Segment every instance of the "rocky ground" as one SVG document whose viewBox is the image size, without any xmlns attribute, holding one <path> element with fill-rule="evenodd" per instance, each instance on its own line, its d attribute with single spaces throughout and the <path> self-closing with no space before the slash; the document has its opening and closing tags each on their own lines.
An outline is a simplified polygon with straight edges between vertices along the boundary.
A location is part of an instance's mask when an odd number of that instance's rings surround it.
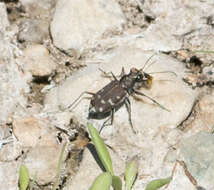
<svg viewBox="0 0 214 190">
<path fill-rule="evenodd" d="M 139 173 L 133 190 L 144 189 L 147 183 L 151 180 L 170 176 L 176 163 L 173 180 L 166 189 L 173 190 L 186 189 L 190 190 L 199 189 L 214 190 L 214 184 L 214 86 L 214 2 L 210 0 L 199 1 L 193 0 L 156 1 L 142 0 L 95 0 L 91 1 L 81 0 L 77 1 L 65 0 L 25 0 L 19 1 L 6 0 L 0 2 L 0 177 L 1 189 L 18 190 L 18 176 L 20 165 L 24 163 L 28 167 L 31 177 L 37 174 L 35 189 L 40 190 L 52 189 L 56 174 L 59 155 L 63 144 L 67 142 L 66 150 L 64 156 L 59 188 L 64 190 L 73 189 L 84 190 L 89 188 L 95 178 L 102 172 L 90 152 L 86 147 L 89 139 L 87 130 L 89 99 L 85 98 L 71 109 L 67 109 L 72 102 L 84 91 L 96 92 L 111 81 L 99 69 L 119 75 L 123 66 L 127 74 L 131 68 L 142 68 L 148 59 L 152 56 L 144 71 L 153 75 L 152 89 L 141 89 L 142 92 L 159 102 L 171 111 L 165 111 L 145 97 L 130 97 L 132 118 L 134 127 L 137 133 L 133 133 L 128 121 L 128 114 L 124 106 L 115 113 L 113 125 L 103 129 L 101 136 L 105 139 L 105 143 L 111 146 L 113 150 L 109 149 L 113 161 L 115 172 L 118 176 L 123 176 L 125 163 L 133 158 L 137 159 L 139 166 Z M 98 130 L 105 120 L 90 120 Z"/>
</svg>

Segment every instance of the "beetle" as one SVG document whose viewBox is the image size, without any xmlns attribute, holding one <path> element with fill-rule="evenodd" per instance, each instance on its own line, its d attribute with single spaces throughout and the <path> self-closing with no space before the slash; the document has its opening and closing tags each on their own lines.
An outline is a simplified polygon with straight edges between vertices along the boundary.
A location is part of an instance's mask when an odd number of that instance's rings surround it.
<svg viewBox="0 0 214 190">
<path fill-rule="evenodd" d="M 84 94 L 88 94 L 92 95 L 89 107 L 88 119 L 103 119 L 109 116 L 109 117 L 103 124 L 99 131 L 99 134 L 105 126 L 113 124 L 114 114 L 121 106 L 125 105 L 128 112 L 129 122 L 131 126 L 134 133 L 136 134 L 132 123 L 131 112 L 131 104 L 129 98 L 130 95 L 137 95 L 144 96 L 149 99 L 163 109 L 168 111 L 170 111 L 152 98 L 143 93 L 138 91 L 142 87 L 149 89 L 151 88 L 153 78 L 149 73 L 143 72 L 143 68 L 141 69 L 131 68 L 129 73 L 125 74 L 123 67 L 120 77 L 119 81 L 116 76 L 111 72 L 113 79 L 110 83 L 103 87 L 102 89 L 95 93 L 84 91 L 69 107 L 69 108 L 73 106 L 82 96 Z M 110 123 L 107 122 L 110 120 Z"/>
</svg>

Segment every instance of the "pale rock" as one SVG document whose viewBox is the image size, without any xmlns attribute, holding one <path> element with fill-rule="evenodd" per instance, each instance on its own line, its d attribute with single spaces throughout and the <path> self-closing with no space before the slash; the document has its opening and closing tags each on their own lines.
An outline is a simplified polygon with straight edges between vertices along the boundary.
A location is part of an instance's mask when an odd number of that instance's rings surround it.
<svg viewBox="0 0 214 190">
<path fill-rule="evenodd" d="M 20 2 L 24 7 L 25 8 L 25 12 L 31 17 L 35 17 L 44 18 L 48 19 L 47 18 L 50 14 L 55 5 L 56 1 L 57 0 L 24 0 Z"/>
<path fill-rule="evenodd" d="M 189 171 L 194 178 L 195 178 L 199 185 L 205 188 L 210 190 L 214 188 L 214 184 L 213 180 L 214 176 L 213 172 L 214 168 L 214 138 L 213 134 L 212 134 L 205 132 L 200 132 L 188 138 L 184 139 L 180 145 L 180 153 L 182 157 L 183 157 Z"/>
<path fill-rule="evenodd" d="M 174 51 L 178 50 L 182 47 L 182 43 L 180 39 L 179 41 L 175 36 L 169 34 L 170 28 L 171 25 L 168 26 L 167 24 L 163 25 L 155 24 L 153 24 L 149 26 L 149 27 L 144 33 L 138 34 L 140 39 L 138 40 L 137 41 L 136 46 L 145 50 L 162 51 L 166 52 L 170 51 Z"/>
<path fill-rule="evenodd" d="M 195 30 L 197 30 L 206 26 L 206 22 L 204 22 L 204 19 L 209 16 L 213 9 L 213 2 L 208 3 L 207 1 L 202 1 L 186 0 L 182 1 L 178 0 L 167 2 L 163 0 L 159 0 L 161 1 L 156 1 L 150 4 L 150 8 L 157 18 L 156 21 L 159 24 L 156 24 L 158 28 L 161 24 L 164 30 L 164 26 L 168 26 L 165 29 L 170 33 L 167 35 L 184 35 Z"/>
<path fill-rule="evenodd" d="M 0 152 L 0 162 L 11 162 L 18 158 L 21 154 L 23 150 L 23 148 L 20 144 L 19 145 L 15 139 L 14 138 L 13 142 L 11 142 L 1 147 Z"/>
<path fill-rule="evenodd" d="M 191 121 L 185 126 L 184 130 L 185 132 L 185 137 L 189 137 L 196 134 L 201 131 L 208 132 L 213 132 L 214 130 L 214 112 L 213 114 L 214 106 L 214 93 L 213 91 L 210 93 L 208 93 L 201 96 L 199 100 L 198 104 L 196 108 L 194 116 L 191 118 L 187 118 Z"/>
<path fill-rule="evenodd" d="M 38 43 L 42 44 L 45 39 L 47 39 L 49 34 L 48 27 L 49 24 L 48 21 L 44 20 L 34 19 L 23 19 L 20 24 L 19 28 L 18 39 L 21 42 L 28 42 Z"/>
<path fill-rule="evenodd" d="M 28 92 L 29 92 L 29 88 L 27 83 L 27 79 L 25 73 L 22 72 L 16 61 L 14 57 L 18 49 L 15 44 L 11 43 L 11 42 L 14 37 L 11 33 L 7 31 L 7 26 L 8 28 L 9 24 L 7 17 L 7 14 L 6 7 L 4 3 L 0 3 L 0 18 L 1 16 L 0 23 L 0 124 L 3 125 L 5 124 L 10 116 L 16 109 L 17 104 L 22 105 L 22 106 L 26 105 L 26 100 L 24 96 L 23 97 L 23 93 Z"/>
<path fill-rule="evenodd" d="M 85 47 L 87 43 L 91 43 L 101 37 L 103 33 L 109 30 L 112 30 L 116 28 L 120 29 L 125 22 L 124 16 L 119 6 L 116 1 L 112 0 L 107 1 L 103 0 L 94 0 L 90 1 L 82 0 L 77 1 L 65 0 L 61 0 L 57 2 L 55 13 L 52 20 L 51 25 L 51 33 L 55 46 L 63 50 L 67 50 L 74 49 L 81 50 Z"/>
<path fill-rule="evenodd" d="M 0 22 L 0 31 L 3 31 L 7 29 L 5 28 L 9 26 L 9 22 L 7 17 L 6 6 L 4 3 L 0 2 L 0 19 L 1 17 Z"/>
<path fill-rule="evenodd" d="M 28 117 L 26 118 L 18 118 L 14 120 L 13 125 L 13 130 L 14 134 L 19 142 L 25 147 L 35 147 L 41 137 L 41 127 L 44 127 L 44 124 L 45 123 L 43 123 L 37 119 L 32 117 Z M 43 126 L 41 126 L 42 124 Z"/>
<path fill-rule="evenodd" d="M 50 146 L 46 145 L 42 146 L 37 146 L 29 150 L 29 151 L 26 158 L 25 157 L 24 163 L 29 170 L 29 172 L 33 175 L 35 175 L 37 172 L 37 178 L 36 180 L 38 184 L 42 185 L 55 181 L 55 178 L 57 173 L 57 169 L 59 157 L 61 149 L 60 145 L 55 144 L 55 146 Z"/>
<path fill-rule="evenodd" d="M 38 184 L 42 185 L 53 182 L 55 180 L 60 152 L 62 146 L 58 144 L 56 137 L 56 130 L 51 125 L 48 120 L 40 118 L 32 117 L 28 117 L 21 118 L 15 118 L 13 124 L 13 130 L 14 134 L 17 138 L 16 147 L 22 147 L 22 150 L 26 150 L 26 156 L 24 159 L 24 163 L 27 167 L 29 169 L 29 173 L 33 175 L 37 172 L 37 178 L 36 180 Z M 66 157 L 66 154 L 63 155 Z"/>
<path fill-rule="evenodd" d="M 18 183 L 17 185 L 18 180 L 19 170 L 20 163 L 16 161 L 17 162 L 0 162 L 0 179 L 1 189 L 14 190 L 19 190 Z"/>
<path fill-rule="evenodd" d="M 56 130 L 52 130 L 55 129 L 49 125 L 51 124 L 47 122 L 49 121 L 42 120 L 38 120 L 31 126 L 37 128 L 33 130 L 33 132 L 28 131 L 28 135 L 24 132 L 20 132 L 20 136 L 24 134 L 26 135 L 24 141 L 21 142 L 24 143 L 28 143 L 33 146 L 31 147 L 30 148 L 28 144 L 23 144 L 22 147 L 24 147 L 28 146 L 29 148 L 27 152 L 26 158 L 24 159 L 24 163 L 27 167 L 29 169 L 29 173 L 33 175 L 37 172 L 37 178 L 36 180 L 38 184 L 43 185 L 55 181 L 59 157 L 61 151 L 62 145 L 58 144 L 56 137 Z M 62 161 L 64 161 L 66 157 L 66 155 L 64 152 L 64 156 Z M 31 142 L 30 139 L 30 135 L 35 135 L 35 137 L 31 136 Z M 26 121 L 25 126 L 26 127 L 27 127 L 28 123 Z M 32 121 L 36 119 L 28 119 Z M 27 118 L 25 120 L 27 121 Z"/>
<path fill-rule="evenodd" d="M 40 77 L 52 75 L 51 74 L 55 71 L 56 67 L 56 63 L 50 58 L 48 50 L 42 45 L 29 45 L 23 52 L 23 56 L 21 59 L 24 63 L 24 68 L 28 71 L 34 76 Z"/>
<path fill-rule="evenodd" d="M 186 0 L 182 1 L 178 0 L 167 2 L 163 0 L 158 1 L 150 2 L 145 2 L 151 11 L 156 17 L 155 22 L 150 25 L 140 36 L 141 40 L 139 41 L 138 45 L 145 50 L 152 50 L 169 52 L 170 51 L 175 51 L 183 48 L 183 43 L 182 39 L 191 34 L 192 32 L 197 37 L 191 37 L 185 42 L 189 48 L 195 50 L 195 48 L 202 49 L 206 49 L 211 50 L 213 46 L 213 40 L 206 40 L 213 38 L 213 32 L 211 27 L 209 28 L 205 36 L 204 34 L 197 38 L 198 31 L 203 32 L 204 28 L 207 28 L 206 18 L 208 18 L 213 10 L 213 2 L 202 1 Z"/>
<path fill-rule="evenodd" d="M 56 0 L 37 0 L 39 1 L 31 0 L 24 0 L 20 2 L 24 10 L 25 14 L 25 16 L 20 18 L 18 21 L 19 31 L 17 36 L 19 42 L 33 43 L 37 43 L 41 44 L 45 42 L 45 40 L 49 38 L 49 28 L 51 17 L 52 14 L 56 3 Z"/>
</svg>

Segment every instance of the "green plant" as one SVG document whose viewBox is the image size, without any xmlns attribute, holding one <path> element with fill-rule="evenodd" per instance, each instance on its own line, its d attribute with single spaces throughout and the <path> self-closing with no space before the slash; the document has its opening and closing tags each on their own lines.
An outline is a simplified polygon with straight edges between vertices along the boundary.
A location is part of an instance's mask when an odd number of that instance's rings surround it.
<svg viewBox="0 0 214 190">
<path fill-rule="evenodd" d="M 159 179 L 153 180 L 148 184 L 147 185 L 145 190 L 156 190 L 167 184 L 169 184 L 172 179 L 172 177 L 167 177 L 169 178 Z"/>
<path fill-rule="evenodd" d="M 109 190 L 112 183 L 112 177 L 110 173 L 109 172 L 105 172 L 101 174 L 94 180 L 94 181 L 92 185 L 89 190 L 101 190 L 99 189 L 105 190 Z"/>
<path fill-rule="evenodd" d="M 112 164 L 112 160 L 109 153 L 107 148 L 100 136 L 98 132 L 93 126 L 90 122 L 88 125 L 89 132 L 91 136 L 92 142 L 93 142 L 98 155 L 106 171 L 102 174 L 99 175 L 95 180 L 89 190 L 101 190 L 99 189 L 105 190 L 109 190 L 111 185 L 115 190 L 122 190 L 122 182 L 120 178 L 120 177 L 114 175 Z M 137 163 L 133 160 L 126 165 L 125 174 L 126 190 L 131 190 L 136 179 L 138 172 L 138 168 Z M 169 178 L 153 180 L 148 184 L 147 185 L 145 190 L 156 190 L 169 183 L 172 179 L 172 177 L 169 177 Z"/>
<path fill-rule="evenodd" d="M 91 136 L 93 142 L 98 155 L 106 171 L 99 175 L 94 181 L 89 190 L 109 190 L 111 186 L 112 186 L 114 190 L 122 190 L 122 181 L 119 177 L 114 175 L 113 167 L 112 164 L 112 160 L 109 153 L 107 148 L 103 141 L 99 135 L 98 131 L 89 123 L 88 126 L 89 132 Z M 126 190 L 131 190 L 136 179 L 138 171 L 138 167 L 136 162 L 133 160 L 126 164 L 125 174 Z M 34 176 L 32 181 L 30 183 L 30 179 L 28 170 L 26 166 L 25 165 L 21 165 L 19 172 L 19 180 L 20 190 L 25 190 L 28 188 L 31 190 L 33 189 L 36 179 L 36 173 Z M 145 190 L 156 190 L 163 186 L 167 184 L 171 181 L 172 177 L 169 177 L 169 178 L 153 180 L 147 185 Z M 56 180 L 53 186 L 53 190 L 55 190 L 57 187 L 59 183 L 59 179 L 61 167 L 63 159 L 63 155 L 65 150 L 66 144 L 64 144 L 61 150 L 57 169 Z"/>
<path fill-rule="evenodd" d="M 136 180 L 136 178 L 138 171 L 138 167 L 135 161 L 133 160 L 129 162 L 126 166 L 125 172 L 126 188 L 127 190 L 131 190 L 132 186 L 133 185 L 135 180 Z"/>
<path fill-rule="evenodd" d="M 20 190 L 26 190 L 28 186 L 30 181 L 29 172 L 26 166 L 25 165 L 21 165 L 19 172 L 19 182 Z"/>
<path fill-rule="evenodd" d="M 30 178 L 28 169 L 25 165 L 21 165 L 19 172 L 19 182 L 20 190 L 25 190 L 29 187 L 30 190 L 32 190 L 35 184 L 37 174 L 35 174 L 32 181 L 30 183 Z M 62 148 L 60 154 L 58 164 L 56 176 L 56 178 L 55 182 L 53 186 L 53 190 L 54 190 L 58 187 L 59 181 L 59 179 L 61 167 L 63 160 L 63 155 L 66 147 L 66 143 L 65 143 Z"/>
<path fill-rule="evenodd" d="M 88 123 L 88 128 L 93 142 L 98 155 L 107 173 L 111 175 L 111 185 L 114 189 L 115 190 L 122 190 L 122 182 L 120 178 L 120 177 L 114 175 L 112 164 L 112 161 L 109 153 L 105 145 L 98 132 L 93 126 L 92 124 Z M 130 165 L 129 163 L 127 166 L 127 168 L 125 174 L 126 178 L 126 182 L 127 190 L 130 190 L 134 182 L 137 175 L 137 171 L 136 162 L 135 164 L 133 160 Z M 99 188 L 101 189 L 105 188 L 109 190 L 111 188 L 110 187 L 108 182 L 106 186 L 106 182 L 102 181 L 104 182 L 100 182 L 99 185 L 101 184 L 105 184 L 105 187 Z M 90 190 L 94 190 L 98 189 L 95 182 L 94 182 L 92 186 L 91 185 Z M 100 179 L 101 173 L 95 180 L 95 181 L 99 179 L 99 180 L 106 180 L 106 178 L 102 178 Z M 110 181 L 109 178 L 108 181 Z"/>
</svg>

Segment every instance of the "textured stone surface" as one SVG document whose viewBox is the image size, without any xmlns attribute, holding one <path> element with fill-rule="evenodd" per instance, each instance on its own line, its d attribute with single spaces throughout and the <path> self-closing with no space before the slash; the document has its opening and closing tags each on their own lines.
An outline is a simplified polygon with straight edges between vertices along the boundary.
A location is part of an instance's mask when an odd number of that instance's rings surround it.
<svg viewBox="0 0 214 190">
<path fill-rule="evenodd" d="M 19 188 L 17 183 L 18 179 L 19 169 L 19 164 L 17 164 L 17 162 L 4 163 L 0 162 L 0 177 L 1 189 L 16 190 L 20 189 Z"/>
<path fill-rule="evenodd" d="M 50 57 L 48 51 L 44 46 L 40 45 L 30 45 L 32 46 L 28 46 L 23 52 L 23 58 L 21 58 L 24 63 L 24 68 L 28 71 L 34 76 L 40 77 L 47 76 L 51 75 L 55 70 L 56 68 L 56 64 Z"/>
<path fill-rule="evenodd" d="M 20 71 L 15 59 L 14 56 L 17 47 L 12 43 L 11 42 L 12 38 L 15 38 L 6 30 L 9 25 L 7 18 L 6 9 L 6 8 L 3 3 L 0 3 L 0 12 L 1 16 L 0 27 L 0 124 L 4 124 L 8 119 L 9 115 L 14 111 L 15 111 L 15 106 L 18 104 L 24 105 L 26 104 L 26 100 L 23 95 L 22 92 L 27 92 L 28 90 L 28 86 L 26 82 L 26 75 Z"/>
<path fill-rule="evenodd" d="M 11 141 L 10 143 L 6 143 L 1 147 L 0 152 L 0 162 L 11 162 L 13 161 L 22 154 L 23 148 L 19 143 L 12 138 L 11 137 Z"/>
<path fill-rule="evenodd" d="M 73 49 L 83 49 L 83 46 L 86 46 L 87 43 L 96 39 L 100 37 L 105 31 L 110 30 L 116 28 L 121 28 L 121 26 L 125 21 L 124 17 L 122 13 L 118 4 L 113 0 L 107 2 L 103 0 L 96 0 L 88 1 L 84 0 L 76 1 L 64 0 L 60 0 L 62 1 L 58 1 L 52 23 L 51 24 L 51 36 L 52 34 L 54 44 L 59 48 L 64 50 Z"/>
<path fill-rule="evenodd" d="M 56 131 L 47 120 L 40 118 L 27 117 L 22 119 L 18 117 L 14 122 L 14 133 L 17 137 L 18 143 L 21 145 L 22 149 L 27 149 L 25 158 L 23 159 L 23 163 L 27 166 L 31 175 L 37 174 L 37 182 L 42 185 L 49 183 L 55 179 L 58 163 L 60 152 L 62 146 L 57 142 L 56 137 Z"/>
<path fill-rule="evenodd" d="M 167 2 L 163 0 L 159 0 L 161 1 L 145 2 L 142 4 L 142 8 L 145 12 L 146 9 L 155 18 L 155 22 L 148 26 L 148 27 L 145 31 L 141 33 L 141 38 L 139 46 L 144 48 L 146 50 L 156 50 L 168 52 L 169 51 L 175 51 L 183 48 L 182 44 L 187 48 L 195 51 L 196 49 L 201 50 L 206 50 L 211 51 L 213 48 L 213 27 L 208 25 L 206 21 L 209 17 L 211 21 L 212 19 L 211 13 L 213 9 L 213 1 L 200 1 L 188 0 L 182 1 L 178 0 Z M 199 57 L 212 56 L 205 54 L 197 53 Z"/>
<path fill-rule="evenodd" d="M 25 9 L 26 13 L 32 17 L 36 17 L 43 18 L 43 19 L 50 15 L 53 8 L 54 8 L 56 1 L 57 0 L 24 0 L 21 2 Z"/>
<path fill-rule="evenodd" d="M 4 32 L 7 26 L 8 27 L 9 26 L 9 22 L 7 16 L 6 7 L 4 3 L 0 3 L 0 11 L 1 9 L 0 14 L 1 18 L 0 25 L 0 31 Z"/>
<path fill-rule="evenodd" d="M 50 181 L 55 181 L 55 176 L 56 178 L 58 159 L 59 161 L 60 150 L 61 150 L 59 145 L 52 146 L 44 145 L 42 146 L 37 146 L 31 149 L 28 154 L 26 159 L 24 161 L 24 165 L 25 163 L 28 168 L 30 173 L 33 175 L 36 173 L 37 173 L 37 182 L 41 185 L 43 185 L 52 182 Z"/>
<path fill-rule="evenodd" d="M 49 33 L 48 28 L 49 23 L 47 20 L 31 19 L 23 19 L 20 24 L 19 27 L 19 28 L 18 40 L 21 42 L 41 43 L 48 37 Z"/>
<path fill-rule="evenodd" d="M 196 134 L 201 131 L 212 133 L 214 130 L 214 112 L 213 114 L 214 106 L 214 92 L 212 91 L 209 93 L 201 95 L 193 115 L 189 118 L 186 124 L 184 125 L 185 137 L 189 137 Z"/>
<path fill-rule="evenodd" d="M 38 142 L 39 138 L 41 138 L 41 127 L 42 123 L 37 120 L 38 119 L 31 117 L 27 117 L 29 118 L 24 118 L 18 119 L 18 118 L 14 120 L 13 125 L 13 130 L 14 134 L 19 142 L 23 145 L 21 146 L 27 146 L 31 147 L 35 146 Z"/>
<path fill-rule="evenodd" d="M 190 172 L 197 181 L 199 185 L 200 185 L 207 189 L 212 189 L 214 188 L 214 184 L 212 179 L 214 178 L 213 174 L 214 166 L 214 160 L 213 162 L 214 156 L 214 139 L 213 134 L 210 134 L 206 132 L 200 132 L 195 135 L 184 140 L 181 145 L 180 150 L 181 150 L 181 154 L 184 158 L 184 162 L 185 161 Z"/>
</svg>

